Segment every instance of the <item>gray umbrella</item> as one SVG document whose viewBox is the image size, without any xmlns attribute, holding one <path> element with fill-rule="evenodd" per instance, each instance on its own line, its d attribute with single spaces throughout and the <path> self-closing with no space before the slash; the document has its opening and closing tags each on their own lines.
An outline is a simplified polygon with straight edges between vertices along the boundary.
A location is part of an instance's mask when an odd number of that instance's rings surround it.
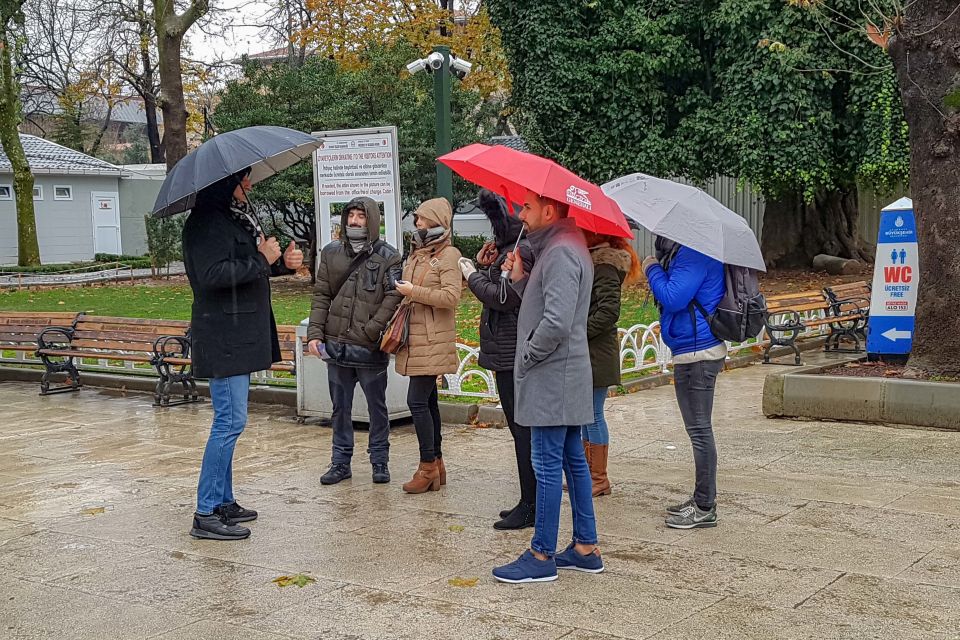
<svg viewBox="0 0 960 640">
<path fill-rule="evenodd" d="M 274 126 L 253 126 L 216 135 L 179 161 L 168 174 L 160 190 L 153 208 L 153 216 L 164 217 L 185 211 L 193 207 L 198 191 L 247 167 L 253 167 L 250 176 L 251 183 L 256 183 L 310 156 L 314 150 L 322 146 L 322 141 L 308 134 L 284 127 Z"/>
<path fill-rule="evenodd" d="M 732 211 L 700 189 L 695 187 L 635 172 L 602 185 L 603 192 L 617 202 L 624 214 L 637 222 L 652 233 L 674 241 L 727 264 L 742 266 L 766 272 L 762 254 L 756 236 L 744 218 Z"/>
</svg>

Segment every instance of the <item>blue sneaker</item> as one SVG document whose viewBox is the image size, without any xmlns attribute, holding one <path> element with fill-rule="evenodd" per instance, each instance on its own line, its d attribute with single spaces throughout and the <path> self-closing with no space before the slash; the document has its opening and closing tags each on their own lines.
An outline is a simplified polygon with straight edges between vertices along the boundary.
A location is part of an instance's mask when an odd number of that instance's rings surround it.
<svg viewBox="0 0 960 640">
<path fill-rule="evenodd" d="M 492 570 L 494 578 L 499 581 L 512 584 L 534 582 L 547 582 L 557 580 L 557 563 L 552 558 L 545 561 L 538 560 L 528 549 L 515 561 Z"/>
<path fill-rule="evenodd" d="M 593 553 L 585 556 L 576 551 L 574 543 L 571 543 L 563 552 L 559 553 L 555 556 L 555 561 L 558 569 L 574 570 L 591 573 L 600 573 L 604 571 L 604 567 L 602 559 L 599 553 Z"/>
</svg>

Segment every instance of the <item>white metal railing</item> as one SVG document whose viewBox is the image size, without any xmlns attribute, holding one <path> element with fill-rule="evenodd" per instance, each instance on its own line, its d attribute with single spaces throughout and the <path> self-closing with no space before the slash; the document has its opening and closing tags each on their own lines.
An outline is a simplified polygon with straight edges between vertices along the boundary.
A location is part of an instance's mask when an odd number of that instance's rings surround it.
<svg viewBox="0 0 960 640">
<path fill-rule="evenodd" d="M 672 363 L 672 354 L 661 338 L 659 321 L 649 325 L 637 324 L 625 329 L 619 328 L 621 374 L 665 373 L 670 370 Z M 444 375 L 444 387 L 440 392 L 454 396 L 494 399 L 498 397 L 493 372 L 478 366 L 479 347 L 456 343 L 460 363 L 456 373 Z M 125 374 L 155 375 L 155 369 L 142 363 L 111 361 L 108 357 L 94 362 L 89 359 L 77 361 L 78 370 Z M 252 375 L 253 384 L 288 386 L 296 386 L 296 376 L 270 371 L 263 371 Z M 41 361 L 30 352 L 5 351 L 0 343 L 0 363 L 27 365 L 40 365 Z M 729 357 L 746 350 L 763 349 L 770 341 L 764 332 L 755 339 L 742 343 L 728 343 Z M 815 337 L 829 332 L 829 325 L 824 324 L 804 329 L 799 338 Z M 824 318 L 825 312 L 820 310 L 803 313 L 803 319 Z M 771 317 L 772 324 L 783 321 L 782 316 L 775 315 Z"/>
</svg>

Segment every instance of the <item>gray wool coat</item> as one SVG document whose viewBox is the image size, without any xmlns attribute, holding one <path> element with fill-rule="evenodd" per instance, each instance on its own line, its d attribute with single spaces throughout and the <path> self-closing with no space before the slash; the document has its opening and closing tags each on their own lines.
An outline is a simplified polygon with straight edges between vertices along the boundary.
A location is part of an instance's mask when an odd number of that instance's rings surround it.
<svg viewBox="0 0 960 640">
<path fill-rule="evenodd" d="M 526 427 L 574 426 L 593 423 L 592 373 L 586 329 L 593 279 L 593 266 L 583 234 L 577 227 L 574 220 L 567 218 L 530 234 L 528 238 L 535 257 L 534 266 L 528 277 L 514 284 L 514 288 L 522 296 L 517 329 L 518 338 L 515 367 L 516 422 Z"/>
</svg>

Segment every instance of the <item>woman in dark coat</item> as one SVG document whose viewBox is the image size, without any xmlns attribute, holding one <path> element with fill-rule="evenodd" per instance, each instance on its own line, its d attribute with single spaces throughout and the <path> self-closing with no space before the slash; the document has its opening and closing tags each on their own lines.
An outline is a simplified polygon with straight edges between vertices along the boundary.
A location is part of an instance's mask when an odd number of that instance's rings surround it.
<svg viewBox="0 0 960 640">
<path fill-rule="evenodd" d="M 594 278 L 587 327 L 594 391 L 594 422 L 582 428 L 582 437 L 586 456 L 592 479 L 592 493 L 594 497 L 611 494 L 611 487 L 607 472 L 607 463 L 609 443 L 609 432 L 604 413 L 604 405 L 610 386 L 620 385 L 620 349 L 617 325 L 620 316 L 622 286 L 637 280 L 640 275 L 640 261 L 629 243 L 622 238 L 586 233 L 587 241 L 594 266 Z"/>
<path fill-rule="evenodd" d="M 196 377 L 208 378 L 214 416 L 201 467 L 196 511 L 191 535 L 197 538 L 232 540 L 247 538 L 251 531 L 236 524 L 257 519 L 256 511 L 240 507 L 234 499 L 232 488 L 232 459 L 236 442 L 247 422 L 247 403 L 251 373 L 267 369 L 281 358 L 275 320 L 271 306 L 269 277 L 287 274 L 300 267 L 303 257 L 292 241 L 283 255 L 275 237 L 265 238 L 255 213 L 247 200 L 250 185 L 248 168 L 201 190 L 183 229 L 183 250 L 185 267 L 194 297 L 191 326 L 193 372 Z"/>
<path fill-rule="evenodd" d="M 494 372 L 501 404 L 514 440 L 520 486 L 520 501 L 515 507 L 500 512 L 501 519 L 494 524 L 495 529 L 520 529 L 533 526 L 535 521 L 536 481 L 531 461 L 531 436 L 529 427 L 517 425 L 514 419 L 514 367 L 517 338 L 517 317 L 521 300 L 515 291 L 501 277 L 501 266 L 508 252 L 513 250 L 523 226 L 519 218 L 509 215 L 505 202 L 490 191 L 482 190 L 479 197 L 479 206 L 492 224 L 494 240 L 484 245 L 477 257 L 480 270 L 475 270 L 469 260 L 462 261 L 462 268 L 470 289 L 483 305 L 480 327 L 480 346 L 479 365 Z M 532 265 L 532 254 L 525 240 L 519 246 L 525 265 Z"/>
</svg>

